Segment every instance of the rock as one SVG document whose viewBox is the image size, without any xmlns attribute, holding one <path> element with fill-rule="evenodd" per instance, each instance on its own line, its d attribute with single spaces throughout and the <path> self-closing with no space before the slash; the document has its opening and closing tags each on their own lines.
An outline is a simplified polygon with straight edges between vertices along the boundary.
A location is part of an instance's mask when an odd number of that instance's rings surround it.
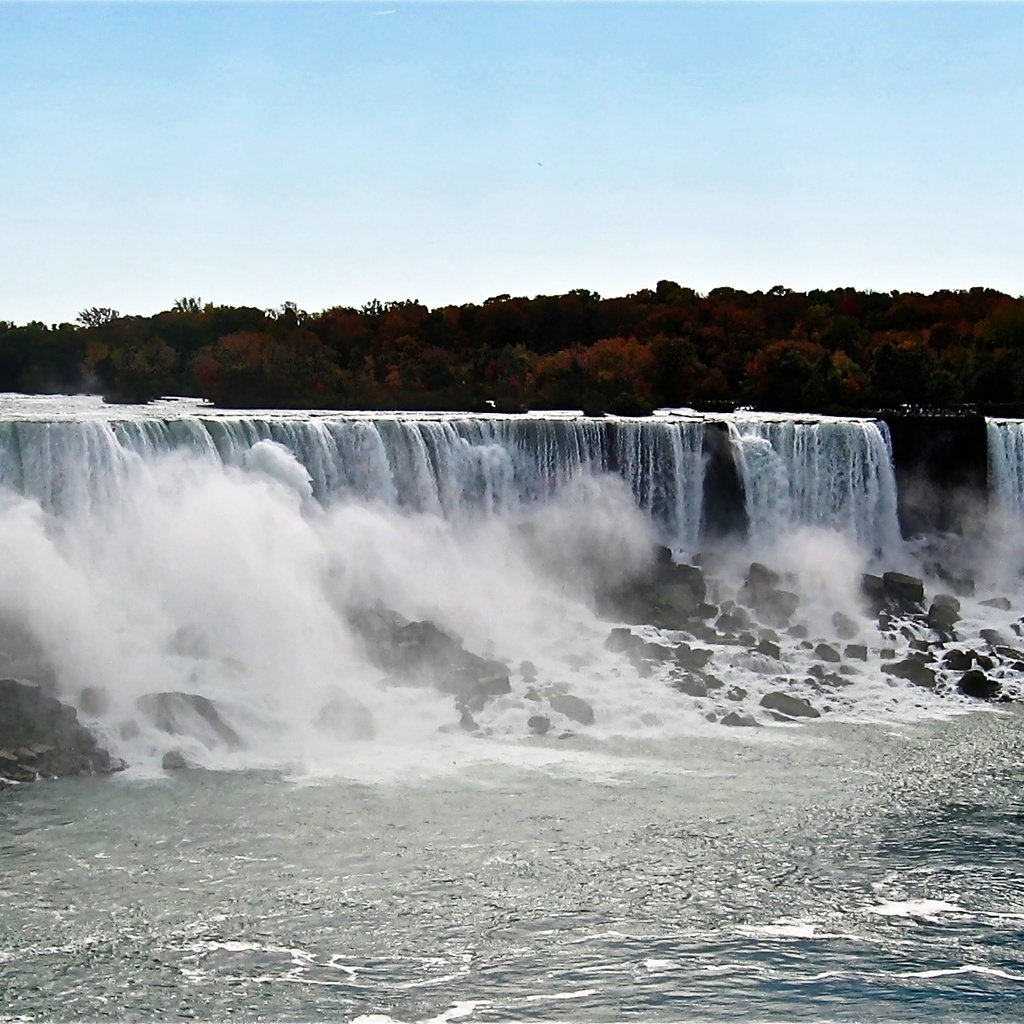
<svg viewBox="0 0 1024 1024">
<path fill-rule="evenodd" d="M 465 731 L 474 732 L 478 730 L 478 725 L 472 714 L 468 708 L 464 706 L 460 708 L 460 716 L 459 727 Z"/>
<path fill-rule="evenodd" d="M 641 646 L 646 642 L 626 627 L 614 627 L 605 642 L 604 646 L 606 650 L 616 653 L 624 653 L 635 649 Z"/>
<path fill-rule="evenodd" d="M 959 603 L 954 599 L 955 604 L 941 603 L 936 599 L 929 608 L 927 618 L 928 626 L 938 632 L 949 636 L 953 635 L 954 627 L 959 620 Z"/>
<path fill-rule="evenodd" d="M 806 639 L 809 634 L 807 627 L 801 624 L 790 626 L 787 631 L 790 636 L 795 639 Z"/>
<path fill-rule="evenodd" d="M 887 601 L 886 587 L 882 577 L 872 574 L 864 573 L 861 578 L 861 593 L 866 599 L 873 612 L 878 613 L 885 608 Z"/>
<path fill-rule="evenodd" d="M 751 628 L 751 619 L 749 613 L 741 607 L 737 606 L 732 609 L 720 615 L 715 624 L 715 628 L 721 632 L 730 633 L 738 633 Z"/>
<path fill-rule="evenodd" d="M 720 719 L 720 724 L 725 726 L 736 727 L 757 728 L 760 724 L 753 717 L 735 712 L 730 712 Z"/>
<path fill-rule="evenodd" d="M 932 645 L 927 641 L 915 637 L 910 639 L 908 645 L 911 650 L 917 652 L 928 652 L 931 648 Z"/>
<path fill-rule="evenodd" d="M 550 694 L 549 703 L 553 710 L 582 725 L 590 726 L 595 722 L 595 716 L 592 706 L 586 701 L 572 694 L 556 694 Z"/>
<path fill-rule="evenodd" d="M 979 630 L 980 637 L 986 641 L 990 646 L 995 647 L 1006 644 L 1008 638 L 997 630 L 989 628 Z"/>
<path fill-rule="evenodd" d="M 762 563 L 756 562 L 752 562 L 749 567 L 746 579 L 747 584 L 756 588 L 773 588 L 780 582 L 780 578 L 779 574 L 768 568 Z"/>
<path fill-rule="evenodd" d="M 857 636 L 859 629 L 857 622 L 850 617 L 837 610 L 832 617 L 832 624 L 836 631 L 837 637 L 844 640 L 850 640 Z"/>
<path fill-rule="evenodd" d="M 242 749 L 243 743 L 235 730 L 225 722 L 214 702 L 200 695 L 177 691 L 166 691 L 144 695 L 136 699 L 136 706 L 155 728 L 170 735 L 187 735 L 197 739 L 208 747 L 224 746 L 232 750 Z"/>
<path fill-rule="evenodd" d="M 780 691 L 776 691 L 763 695 L 759 705 L 771 711 L 775 711 L 791 718 L 797 717 L 820 718 L 820 712 L 805 700 Z"/>
<path fill-rule="evenodd" d="M 924 602 L 924 585 L 921 579 L 899 572 L 886 572 L 881 575 L 886 596 L 900 611 L 907 612 L 919 611 Z"/>
<path fill-rule="evenodd" d="M 188 768 L 188 764 L 181 752 L 175 749 L 168 751 L 164 754 L 161 763 L 162 770 L 179 770 Z"/>
<path fill-rule="evenodd" d="M 868 650 L 866 645 L 862 644 L 847 644 L 844 650 L 844 657 L 851 660 L 859 660 L 866 663 Z"/>
<path fill-rule="evenodd" d="M 982 606 L 1004 611 L 1010 611 L 1012 606 L 1010 600 L 1005 597 L 996 597 L 980 602 Z"/>
<path fill-rule="evenodd" d="M 527 726 L 534 735 L 543 736 L 550 730 L 550 719 L 543 715 L 531 715 L 527 721 Z"/>
<path fill-rule="evenodd" d="M 957 684 L 957 690 L 963 695 L 976 699 L 989 701 L 997 699 L 1002 691 L 1001 685 L 998 681 L 991 679 L 979 670 L 973 669 L 964 673 Z"/>
<path fill-rule="evenodd" d="M 732 701 L 737 702 L 743 701 L 748 695 L 748 691 L 741 687 L 732 685 L 726 693 L 726 698 Z"/>
<path fill-rule="evenodd" d="M 839 652 L 829 644 L 825 643 L 820 643 L 815 646 L 814 651 L 816 657 L 823 662 L 834 663 L 838 663 L 841 659 Z"/>
<path fill-rule="evenodd" d="M 706 683 L 698 678 L 691 676 L 681 676 L 675 678 L 671 681 L 671 685 L 677 690 L 690 696 L 699 698 L 707 696 L 708 690 Z"/>
<path fill-rule="evenodd" d="M 472 710 L 479 710 L 492 698 L 510 693 L 512 689 L 508 667 L 501 662 L 469 655 L 462 664 L 437 677 L 435 684 L 440 691 L 456 697 L 459 704 L 468 707 Z"/>
<path fill-rule="evenodd" d="M 536 681 L 537 676 L 537 669 L 534 663 L 529 660 L 523 660 L 520 665 L 520 673 L 524 681 L 528 683 Z"/>
<path fill-rule="evenodd" d="M 955 671 L 966 671 L 970 669 L 974 663 L 975 657 L 974 652 L 952 648 L 947 650 L 942 660 L 944 666 Z"/>
<path fill-rule="evenodd" d="M 99 717 L 108 711 L 110 704 L 109 694 L 105 687 L 97 686 L 86 686 L 79 693 L 78 708 L 82 713 L 91 717 Z"/>
<path fill-rule="evenodd" d="M 108 752 L 100 747 L 91 731 L 79 723 L 75 709 L 44 692 L 37 683 L 10 679 L 0 679 L 0 745 L 6 756 L 0 763 L 0 776 L 17 781 L 30 781 L 38 775 L 63 776 L 116 771 L 124 767 L 123 763 L 111 758 Z"/>
<path fill-rule="evenodd" d="M 895 658 L 895 648 L 891 647 L 884 647 L 879 650 L 879 655 L 883 660 Z"/>
<path fill-rule="evenodd" d="M 705 668 L 714 653 L 710 650 L 701 648 L 692 648 L 686 644 L 680 644 L 674 650 L 674 659 L 677 664 L 690 671 L 699 671 Z"/>
<path fill-rule="evenodd" d="M 970 597 L 975 595 L 975 581 L 968 577 L 957 577 L 950 574 L 939 566 L 937 573 L 940 579 L 949 585 L 955 594 L 960 597 Z"/>
<path fill-rule="evenodd" d="M 781 661 L 781 650 L 778 644 L 766 639 L 762 639 L 752 648 L 756 652 Z"/>
<path fill-rule="evenodd" d="M 935 687 L 935 671 L 919 656 L 913 655 L 898 662 L 882 664 L 881 668 L 884 673 L 906 680 L 919 687 L 931 689 Z"/>
</svg>

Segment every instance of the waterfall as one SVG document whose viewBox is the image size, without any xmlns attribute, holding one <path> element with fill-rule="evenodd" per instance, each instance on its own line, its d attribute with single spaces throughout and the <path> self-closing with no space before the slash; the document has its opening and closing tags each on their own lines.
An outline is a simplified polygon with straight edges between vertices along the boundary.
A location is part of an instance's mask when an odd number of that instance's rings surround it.
<svg viewBox="0 0 1024 1024">
<path fill-rule="evenodd" d="M 688 412 L 643 419 L 593 418 L 564 414 L 541 415 L 385 414 L 297 412 L 224 412 L 181 400 L 139 408 L 105 406 L 93 399 L 32 399 L 10 395 L 0 402 L 0 487 L 31 498 L 51 513 L 100 511 L 122 496 L 127 483 L 163 457 L 187 457 L 222 467 L 266 469 L 266 457 L 253 459 L 257 447 L 277 446 L 291 453 L 308 475 L 309 495 L 324 508 L 345 500 L 375 501 L 400 512 L 431 513 L 449 520 L 506 513 L 548 501 L 576 477 L 604 473 L 620 475 L 667 545 L 693 551 L 701 545 L 705 463 L 705 417 Z M 895 486 L 885 425 L 870 421 L 740 413 L 713 418 L 728 425 L 753 540 L 764 543 L 797 525 L 818 525 L 840 531 L 868 550 L 880 550 L 898 539 Z"/>
<path fill-rule="evenodd" d="M 1024 420 L 986 419 L 989 491 L 991 503 L 1002 510 L 1018 517 L 1024 517 Z"/>
<path fill-rule="evenodd" d="M 739 414 L 728 418 L 739 469 L 744 484 L 751 535 L 755 541 L 767 541 L 795 526 L 814 525 L 834 529 L 856 540 L 861 547 L 871 551 L 887 550 L 898 541 L 897 499 L 890 444 L 885 424 L 869 420 Z"/>
</svg>

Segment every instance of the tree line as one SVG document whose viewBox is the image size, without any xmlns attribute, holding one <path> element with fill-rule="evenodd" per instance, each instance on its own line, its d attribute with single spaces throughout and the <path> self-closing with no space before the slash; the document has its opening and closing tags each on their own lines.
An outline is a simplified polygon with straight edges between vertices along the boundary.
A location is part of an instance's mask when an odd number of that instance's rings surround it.
<svg viewBox="0 0 1024 1024">
<path fill-rule="evenodd" d="M 219 305 L 188 297 L 151 316 L 135 316 L 98 306 L 82 312 L 74 324 L 0 323 L 0 390 L 39 393 L 91 392 L 113 401 L 141 402 L 163 395 L 191 395 L 222 406 L 456 410 L 574 408 L 635 415 L 660 406 L 718 407 L 746 403 L 766 410 L 844 412 L 910 405 L 934 408 L 1024 403 L 1024 299 L 985 288 L 918 293 L 860 291 L 850 288 L 801 292 L 780 286 L 761 293 L 721 287 L 704 294 L 667 280 L 653 288 L 610 299 L 583 289 L 531 298 L 499 295 L 481 302 L 430 309 L 418 301 L 370 302 L 359 308 L 337 306 L 312 314 L 289 302 L 273 309 Z"/>
</svg>

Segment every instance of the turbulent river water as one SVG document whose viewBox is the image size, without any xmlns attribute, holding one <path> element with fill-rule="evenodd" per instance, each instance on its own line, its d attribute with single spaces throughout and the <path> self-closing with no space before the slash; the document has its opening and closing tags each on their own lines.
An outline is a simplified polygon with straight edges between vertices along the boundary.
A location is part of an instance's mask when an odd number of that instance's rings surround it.
<svg viewBox="0 0 1024 1024">
<path fill-rule="evenodd" d="M 937 593 L 936 560 L 977 583 L 961 600 L 960 646 L 1010 651 L 1021 611 L 1017 423 L 990 423 L 992 500 L 974 537 L 901 541 L 885 428 L 867 421 L 721 416 L 742 487 L 747 538 L 709 540 L 706 419 L 686 412 L 645 421 L 590 421 L 577 417 L 391 417 L 220 413 L 180 401 L 133 411 L 82 399 L 0 400 L 0 642 L 3 673 L 43 679 L 130 767 L 114 776 L 40 781 L 0 793 L 0 1020 L 765 1020 L 1019 1020 L 1024 1014 L 1024 762 L 1019 704 L 969 701 L 942 666 L 931 689 L 885 674 L 881 665 L 936 640 L 919 624 L 882 635 L 861 600 L 863 569 L 915 569 Z M 704 637 L 714 687 L 682 693 L 664 664 L 631 661 L 606 641 L 617 620 L 595 609 L 594 594 L 643 565 L 657 541 L 705 567 L 709 600 L 728 613 L 754 556 L 778 568 L 801 601 L 791 624 L 742 639 Z M 475 653 L 508 666 L 510 691 L 474 708 L 471 732 L 449 693 L 389 676 L 354 625 L 367 608 L 385 608 L 401 622 L 430 620 Z M 139 697 L 175 690 L 211 700 L 239 743 L 219 744 L 196 722 L 174 733 L 140 712 Z M 835 613 L 866 650 L 834 677 L 814 672 L 815 641 L 838 642 Z M 812 703 L 822 717 L 789 722 L 767 713 L 761 699 L 780 686 Z M 1021 675 L 1007 655 L 991 670 L 1008 696 L 1020 695 Z M 583 724 L 557 711 L 565 693 L 586 701 L 595 719 Z M 682 644 L 683 632 L 634 625 L 647 642 Z M 160 758 L 173 744 L 193 767 L 164 772 Z M 777 646 L 777 656 L 752 653 L 754 638 Z M 760 728 L 721 725 L 731 711 Z M 527 728 L 539 708 L 551 730 Z"/>
</svg>

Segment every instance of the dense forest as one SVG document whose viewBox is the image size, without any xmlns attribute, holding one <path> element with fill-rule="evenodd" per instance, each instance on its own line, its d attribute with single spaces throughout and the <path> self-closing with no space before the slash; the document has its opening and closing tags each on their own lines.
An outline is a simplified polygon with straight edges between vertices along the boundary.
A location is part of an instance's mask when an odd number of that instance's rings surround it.
<svg viewBox="0 0 1024 1024">
<path fill-rule="evenodd" d="M 481 303 L 430 309 L 417 301 L 371 302 L 360 308 L 336 307 L 310 314 L 290 302 L 274 309 L 214 305 L 189 297 L 152 316 L 128 316 L 104 307 L 83 311 L 75 324 L 0 323 L 0 391 L 100 393 L 111 401 L 139 402 L 163 395 L 197 395 L 222 406 L 429 409 L 581 408 L 594 412 L 642 413 L 658 406 L 718 407 L 739 403 L 780 411 L 850 411 L 910 405 L 937 408 L 1024 403 L 1024 299 L 985 289 L 877 293 L 845 289 L 798 292 L 780 286 L 761 293 L 722 287 L 703 294 L 666 280 L 653 288 L 612 299 L 579 288 L 566 294 L 529 298 L 498 295 Z"/>
</svg>

